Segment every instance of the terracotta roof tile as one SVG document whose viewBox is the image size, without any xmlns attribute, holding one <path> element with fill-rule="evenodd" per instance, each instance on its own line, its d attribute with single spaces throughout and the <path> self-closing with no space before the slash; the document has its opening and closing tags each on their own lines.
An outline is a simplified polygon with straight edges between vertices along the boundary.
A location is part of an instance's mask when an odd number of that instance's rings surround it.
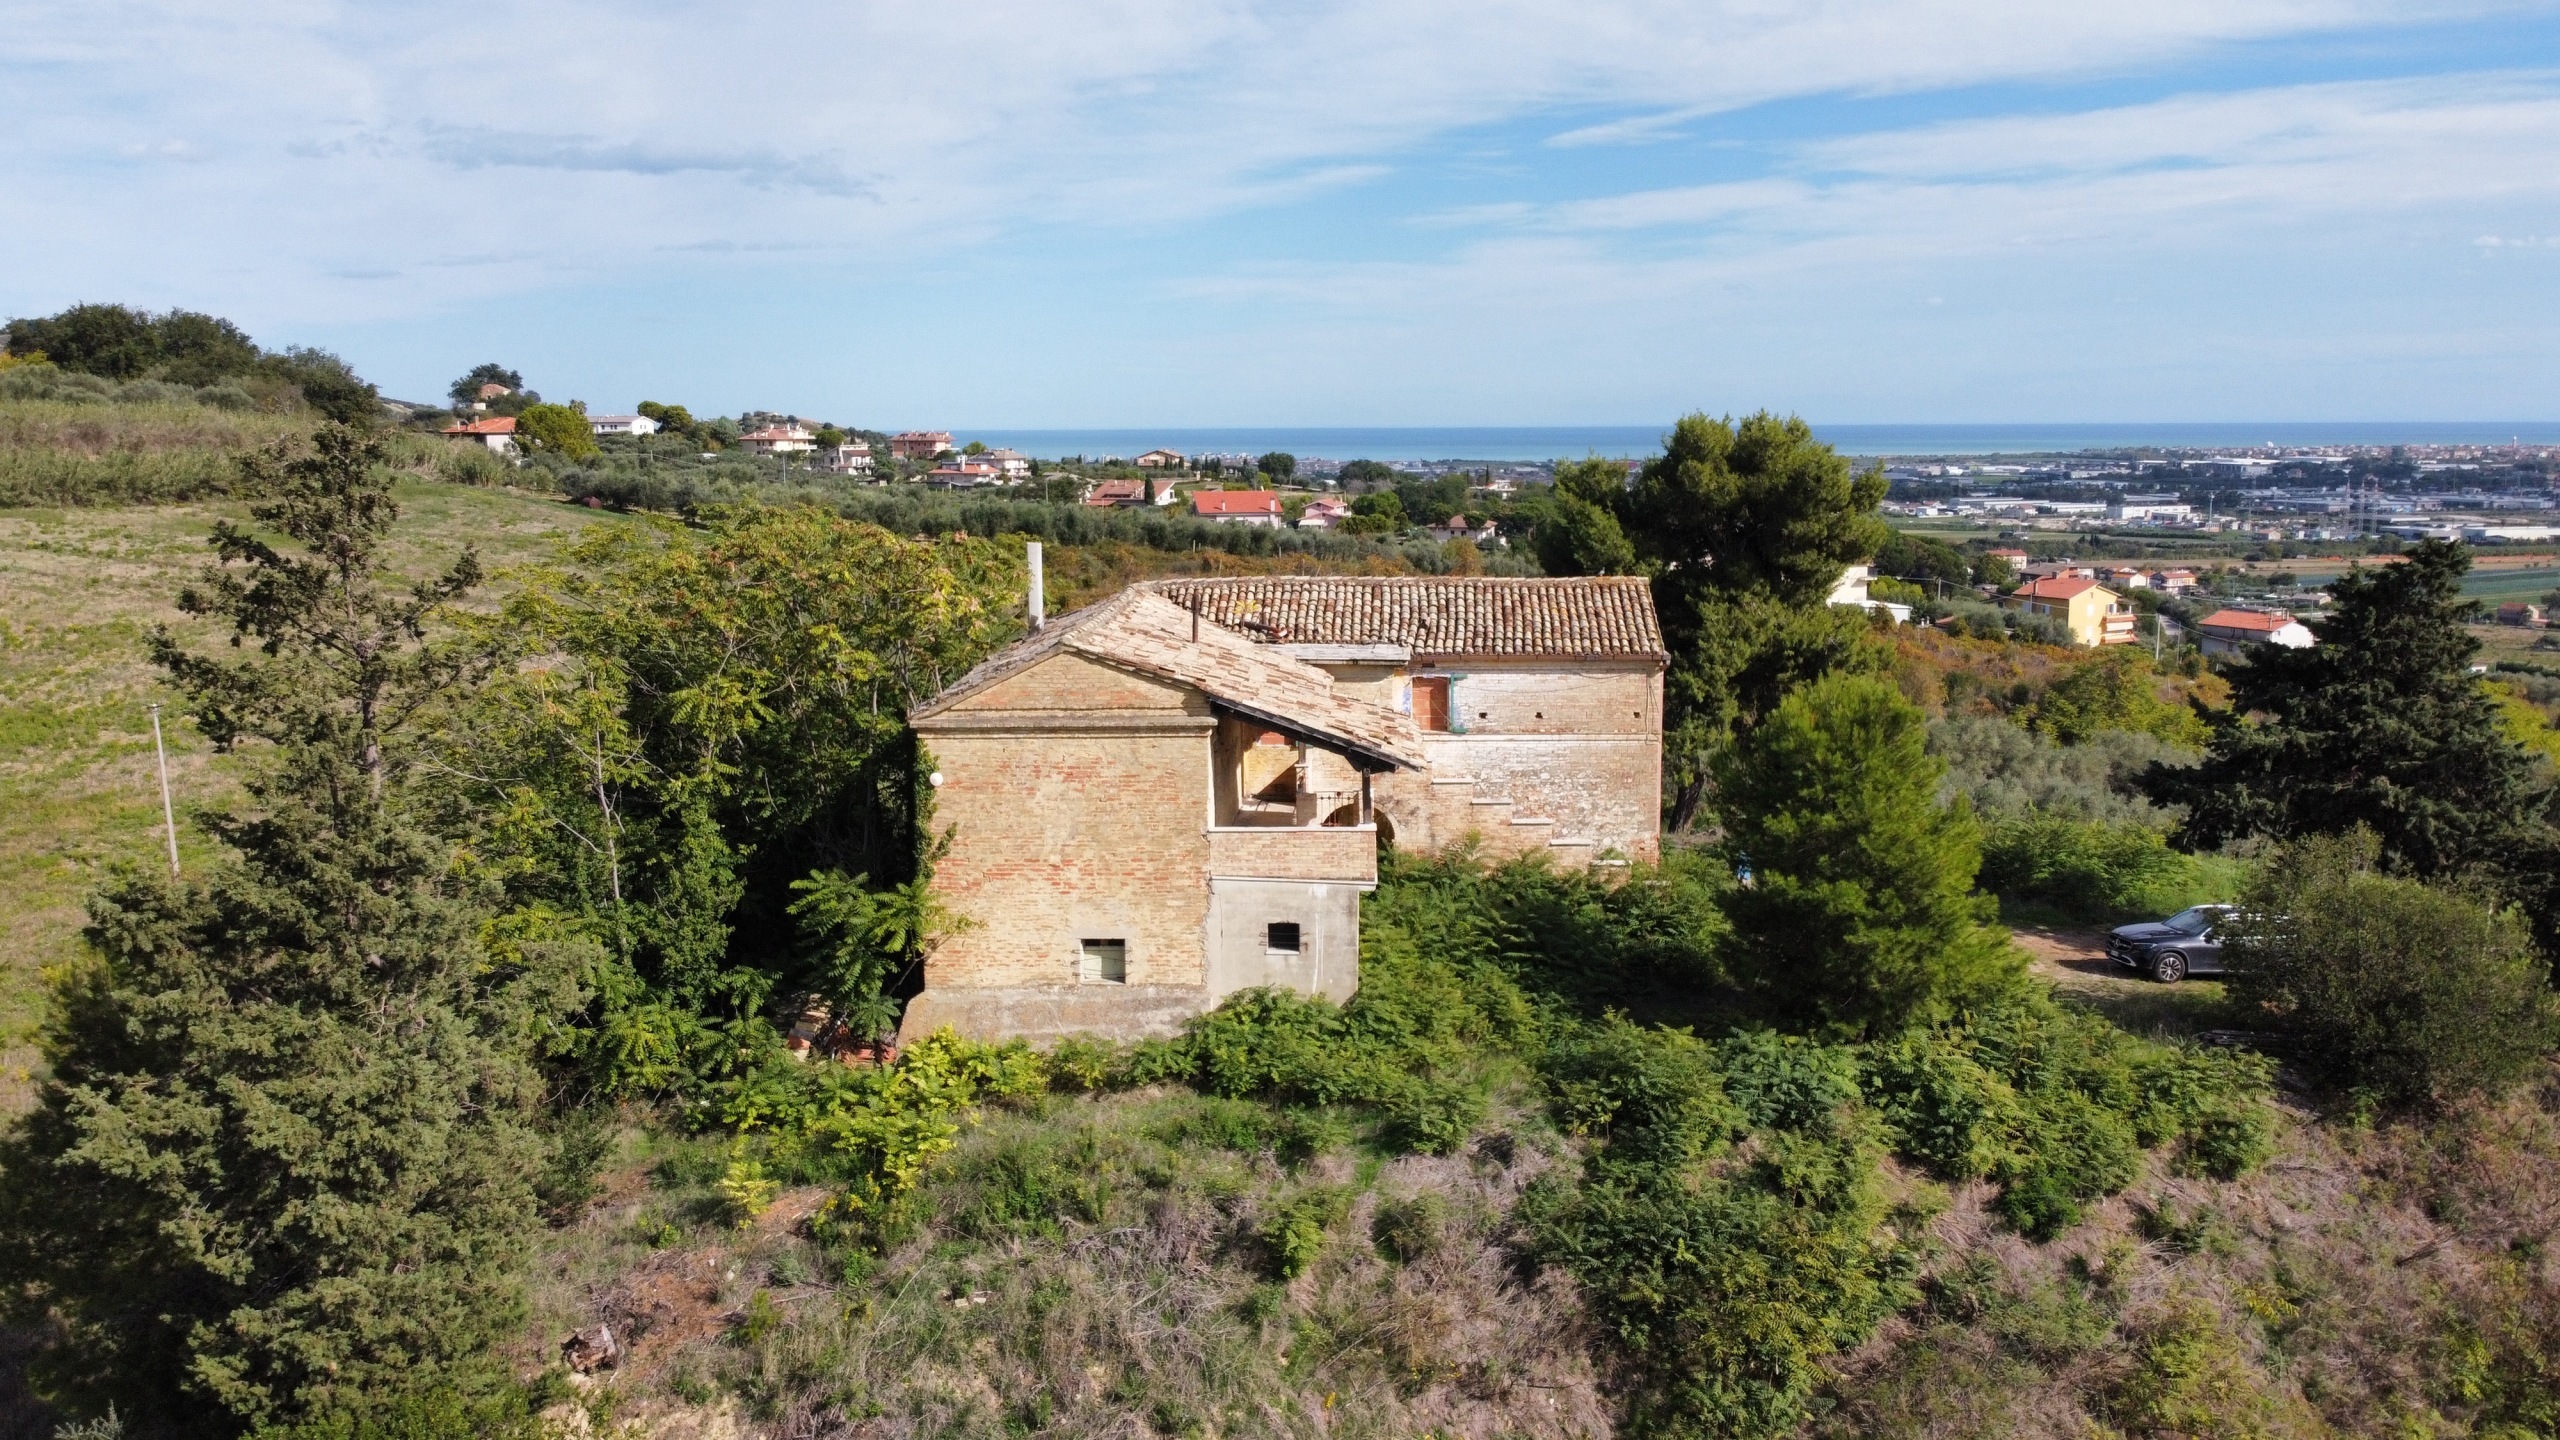
<svg viewBox="0 0 2560 1440">
<path fill-rule="evenodd" d="M 2197 623 L 2200 628 L 2208 628 L 2266 632 L 2272 632 L 2291 622 L 2291 616 L 2283 614 L 2225 608 L 2205 617 Z"/>
<path fill-rule="evenodd" d="M 1633 658 L 1663 661 L 1666 657 L 1648 583 L 1640 577 L 1525 578 L 1304 576 L 1172 579 L 1139 585 L 1186 609 L 1197 603 L 1204 618 L 1268 643 L 1405 646 L 1418 656 L 1508 658 Z"/>
<path fill-rule="evenodd" d="M 1425 763 L 1418 734 L 1409 717 L 1385 707 L 1336 694 L 1331 676 L 1213 623 L 1194 625 L 1191 613 L 1140 587 L 1049 623 L 1044 630 L 996 654 L 910 714 L 920 722 L 1062 650 L 1197 688 L 1223 708 L 1299 734 L 1311 742 L 1384 764 L 1419 770 Z"/>
</svg>

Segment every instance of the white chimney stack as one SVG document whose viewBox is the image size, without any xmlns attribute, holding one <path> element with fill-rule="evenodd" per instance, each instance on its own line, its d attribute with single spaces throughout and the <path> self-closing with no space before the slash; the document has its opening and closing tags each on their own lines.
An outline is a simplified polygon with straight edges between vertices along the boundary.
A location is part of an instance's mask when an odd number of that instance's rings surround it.
<svg viewBox="0 0 2560 1440">
<path fill-rule="evenodd" d="M 1027 543 L 1028 572 L 1027 603 L 1029 626 L 1033 632 L 1041 631 L 1045 622 L 1045 593 L 1042 545 L 1036 541 Z"/>
</svg>

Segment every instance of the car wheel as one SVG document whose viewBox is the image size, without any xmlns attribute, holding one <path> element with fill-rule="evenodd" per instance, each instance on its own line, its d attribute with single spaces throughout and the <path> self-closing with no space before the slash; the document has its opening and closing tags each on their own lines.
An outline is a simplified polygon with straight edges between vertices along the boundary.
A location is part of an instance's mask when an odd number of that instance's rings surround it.
<svg viewBox="0 0 2560 1440">
<path fill-rule="evenodd" d="M 2152 958 L 2150 972 L 2155 981 L 2165 984 L 2173 984 L 2183 979 L 2188 971 L 2188 959 L 2180 952 L 2172 950 L 2159 953 Z"/>
</svg>

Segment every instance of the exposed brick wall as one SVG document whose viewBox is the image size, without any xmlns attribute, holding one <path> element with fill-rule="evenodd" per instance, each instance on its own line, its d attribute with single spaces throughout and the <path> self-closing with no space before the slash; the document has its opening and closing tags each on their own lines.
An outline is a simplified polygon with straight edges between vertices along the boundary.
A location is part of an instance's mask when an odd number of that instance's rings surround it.
<svg viewBox="0 0 2560 1440">
<path fill-rule="evenodd" d="M 1134 986 L 1198 986 L 1205 980 L 1202 938 L 1207 901 L 1208 731 L 1205 719 L 1186 732 L 1026 734 L 930 727 L 924 736 L 946 781 L 938 795 L 936 825 L 953 827 L 954 842 L 934 880 L 951 909 L 977 923 L 942 946 L 927 965 L 927 987 L 1074 985 L 1078 943 L 1087 938 L 1119 938 L 1127 943 L 1128 983 Z"/>
</svg>

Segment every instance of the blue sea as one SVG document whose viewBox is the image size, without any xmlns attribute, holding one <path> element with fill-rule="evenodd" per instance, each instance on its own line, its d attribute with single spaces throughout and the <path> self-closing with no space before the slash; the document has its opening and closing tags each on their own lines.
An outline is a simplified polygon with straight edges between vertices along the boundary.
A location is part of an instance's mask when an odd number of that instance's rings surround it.
<svg viewBox="0 0 2560 1440">
<path fill-rule="evenodd" d="M 1520 427 L 1278 427 L 955 431 L 959 438 L 1017 450 L 1037 458 L 1131 456 L 1159 447 L 1190 453 L 1260 454 L 1272 451 L 1337 460 L 1518 462 L 1589 456 L 1640 457 L 1658 453 L 1665 427 L 1656 425 Z M 1869 456 L 2030 454 L 2125 449 L 2217 449 L 2265 446 L 2480 444 L 2560 445 L 2560 422 L 2485 422 L 2076 423 L 2066 424 L 1814 424 L 1818 435 L 1846 454 Z"/>
</svg>

